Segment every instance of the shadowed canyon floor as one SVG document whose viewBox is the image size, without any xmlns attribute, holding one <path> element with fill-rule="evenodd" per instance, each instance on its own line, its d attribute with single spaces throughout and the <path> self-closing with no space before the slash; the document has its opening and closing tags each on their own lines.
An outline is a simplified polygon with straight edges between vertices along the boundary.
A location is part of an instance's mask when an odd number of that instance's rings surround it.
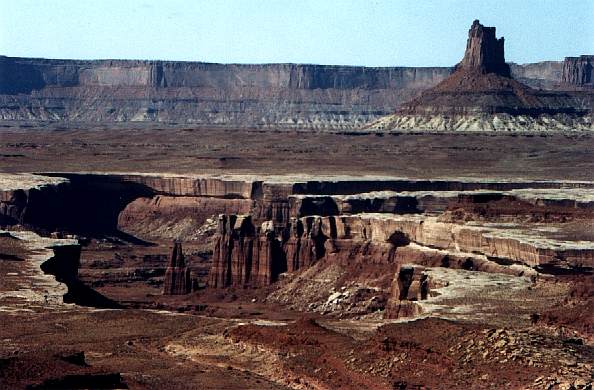
<svg viewBox="0 0 594 390">
<path fill-rule="evenodd" d="M 299 389 L 400 389 L 431 388 L 587 389 L 592 387 L 594 288 L 594 139 L 589 135 L 390 134 L 363 134 L 175 128 L 160 129 L 145 125 L 125 128 L 19 128 L 6 125 L 0 131 L 0 312 L 0 388 L 90 388 L 102 388 Z"/>
</svg>

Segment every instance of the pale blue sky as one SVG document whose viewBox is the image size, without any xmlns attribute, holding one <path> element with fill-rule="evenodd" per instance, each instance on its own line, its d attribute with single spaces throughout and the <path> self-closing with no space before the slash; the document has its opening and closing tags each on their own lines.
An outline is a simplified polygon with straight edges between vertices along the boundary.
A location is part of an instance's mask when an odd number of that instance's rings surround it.
<svg viewBox="0 0 594 390">
<path fill-rule="evenodd" d="M 446 66 L 455 64 L 462 57 L 468 28 L 476 17 L 484 24 L 497 27 L 497 35 L 506 37 L 506 60 L 520 63 L 562 59 L 565 55 L 594 54 L 594 0 L 370 0 L 366 1 L 342 0 L 118 0 L 0 0 L 0 54 L 12 56 L 91 59 L 102 58 L 185 60 L 213 62 L 263 63 L 280 62 L 382 66 Z"/>
</svg>

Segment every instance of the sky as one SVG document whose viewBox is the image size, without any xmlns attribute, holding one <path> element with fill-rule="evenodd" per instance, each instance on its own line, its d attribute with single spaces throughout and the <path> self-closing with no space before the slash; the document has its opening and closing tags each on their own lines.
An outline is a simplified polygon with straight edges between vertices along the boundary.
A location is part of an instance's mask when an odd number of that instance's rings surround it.
<svg viewBox="0 0 594 390">
<path fill-rule="evenodd" d="M 378 66 L 449 66 L 458 62 L 463 55 L 468 30 L 473 20 L 478 18 L 484 25 L 497 27 L 497 35 L 506 37 L 506 61 L 523 63 L 562 59 L 566 56 L 594 53 L 594 0 L 322 0 L 7 0 L 0 0 L 0 55 L 32 57 L 80 59 L 146 59 L 181 60 L 232 63 L 303 63 Z"/>
</svg>

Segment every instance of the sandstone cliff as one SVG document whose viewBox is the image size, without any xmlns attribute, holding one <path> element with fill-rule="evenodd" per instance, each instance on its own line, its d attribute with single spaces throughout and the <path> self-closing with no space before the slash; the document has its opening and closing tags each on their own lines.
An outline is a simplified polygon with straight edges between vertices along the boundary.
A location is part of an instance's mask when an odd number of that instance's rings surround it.
<svg viewBox="0 0 594 390">
<path fill-rule="evenodd" d="M 510 76 L 510 66 L 505 62 L 504 51 L 504 37 L 497 39 L 495 35 L 495 28 L 482 26 L 479 21 L 475 20 L 470 28 L 464 57 L 458 65 L 456 69 L 463 69 L 469 71 L 476 71 L 482 73 L 494 73 L 508 77 Z"/>
<path fill-rule="evenodd" d="M 240 287 L 255 286 L 266 286 L 277 280 L 279 274 L 286 271 L 286 262 L 280 247 L 280 241 L 276 238 L 268 223 L 259 227 L 255 227 L 250 216 L 223 215 L 219 217 L 218 236 L 214 249 L 213 260 L 210 276 L 210 287 L 221 287 L 236 286 Z"/>
<path fill-rule="evenodd" d="M 514 79 L 533 88 L 539 89 L 550 90 L 559 89 L 559 85 L 562 80 L 562 75 L 563 61 L 543 61 L 541 62 L 521 65 L 514 63 L 509 63 L 511 75 Z"/>
</svg>

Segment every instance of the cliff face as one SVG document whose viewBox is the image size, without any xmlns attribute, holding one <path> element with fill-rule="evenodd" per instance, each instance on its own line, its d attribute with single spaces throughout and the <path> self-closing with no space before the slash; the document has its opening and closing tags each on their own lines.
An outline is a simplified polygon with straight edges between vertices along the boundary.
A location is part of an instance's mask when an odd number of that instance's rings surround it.
<svg viewBox="0 0 594 390">
<path fill-rule="evenodd" d="M 370 271 L 381 268 L 392 269 L 397 264 L 412 262 L 425 266 L 444 266 L 452 268 L 513 274 L 528 272 L 529 268 L 545 269 L 549 268 L 570 269 L 591 268 L 594 264 L 594 248 L 580 243 L 562 242 L 536 237 L 527 232 L 501 230 L 487 226 L 481 227 L 439 221 L 438 218 L 417 215 L 405 216 L 390 214 L 357 214 L 321 217 L 311 216 L 291 219 L 284 230 L 276 235 L 269 221 L 257 227 L 250 216 L 221 215 L 210 276 L 210 287 L 254 287 L 265 286 L 277 281 L 281 273 L 294 272 L 311 267 L 319 262 L 362 266 Z M 521 264 L 528 267 L 509 267 L 508 264 Z"/>
<path fill-rule="evenodd" d="M 583 55 L 579 57 L 566 57 L 562 69 L 562 82 L 568 85 L 579 87 L 594 87 L 594 55 Z"/>
<path fill-rule="evenodd" d="M 426 68 L 400 67 L 373 68 L 369 67 L 286 64 L 225 64 L 193 62 L 123 60 L 61 60 L 21 58 L 0 56 L 0 92 L 5 93 L 27 93 L 47 87 L 141 87 L 164 88 L 214 88 L 229 90 L 240 87 L 304 89 L 380 89 L 405 88 L 430 84 L 450 74 L 450 69 L 442 67 Z"/>
<path fill-rule="evenodd" d="M 375 68 L 365 67 L 286 64 L 250 65 L 162 61 L 108 60 L 85 61 L 20 58 L 0 56 L 0 120 L 15 120 L 97 122 L 152 121 L 158 122 L 231 127 L 279 127 L 352 128 L 392 112 L 395 108 L 445 79 L 453 70 L 448 67 L 389 67 Z M 522 80 L 536 86 L 548 86 L 560 80 L 560 73 L 530 64 L 512 66 L 512 74 L 521 76 Z M 469 42 L 473 54 L 465 61 L 469 66 L 479 62 L 486 69 L 505 68 L 500 59 L 489 56 L 489 47 L 499 45 L 498 41 L 484 44 L 478 35 Z M 475 32 L 491 37 L 491 30 L 485 29 Z"/>
<path fill-rule="evenodd" d="M 541 62 L 528 64 L 521 64 L 509 63 L 511 75 L 514 79 L 533 88 L 549 90 L 559 89 L 559 86 L 562 80 L 563 61 L 545 61 Z"/>
<path fill-rule="evenodd" d="M 504 37 L 497 39 L 495 35 L 495 27 L 486 27 L 480 24 L 479 20 L 475 20 L 470 29 L 465 54 L 458 66 L 459 69 L 464 69 L 468 71 L 477 71 L 481 73 L 495 73 L 503 76 L 510 77 L 510 66 L 505 62 L 504 53 Z"/>
<path fill-rule="evenodd" d="M 211 288 L 258 288 L 275 284 L 268 291 L 276 290 L 265 299 L 323 313 L 344 310 L 361 315 L 384 310 L 384 317 L 397 318 L 418 314 L 431 306 L 432 290 L 452 281 L 457 289 L 466 278 L 441 279 L 445 274 L 434 273 L 436 268 L 529 277 L 537 272 L 578 274 L 591 272 L 594 266 L 594 244 L 587 226 L 594 213 L 594 182 L 475 180 L 410 180 L 386 177 L 242 176 L 185 177 L 177 176 L 62 174 L 69 180 L 31 175 L 0 175 L 0 223 L 11 225 L 20 222 L 24 210 L 37 225 L 46 218 L 45 209 L 55 210 L 51 216 L 68 224 L 74 214 L 89 224 L 112 228 L 119 213 L 121 222 L 136 207 L 155 210 L 136 222 L 127 220 L 130 227 L 145 225 L 153 219 L 161 225 L 184 216 L 206 222 L 191 239 L 198 237 L 213 248 L 212 261 L 189 264 L 185 261 L 180 244 L 175 245 L 165 276 L 163 293 L 167 295 L 187 294 L 204 282 Z M 49 191 L 40 192 L 47 201 L 37 197 L 17 203 L 17 192 L 30 196 L 32 189 L 66 185 L 59 193 L 67 201 L 59 204 Z M 111 208 L 99 210 L 109 221 L 101 221 L 93 210 L 101 203 L 113 203 Z M 162 257 L 144 256 L 155 265 L 162 268 Z M 86 294 L 79 283 L 68 286 Z M 121 200 L 135 207 L 122 207 Z M 155 202 L 147 203 L 149 195 Z"/>
<path fill-rule="evenodd" d="M 266 286 L 277 280 L 279 275 L 286 270 L 286 260 L 280 246 L 280 241 L 276 239 L 270 224 L 265 224 L 260 227 L 255 226 L 250 216 L 221 215 L 219 219 L 218 234 L 214 249 L 213 260 L 210 276 L 210 286 L 215 287 L 240 286 Z"/>
<path fill-rule="evenodd" d="M 221 126 L 264 127 L 269 126 L 292 127 L 349 127 L 389 113 L 396 106 L 442 80 L 450 74 L 451 68 L 440 67 L 428 68 L 397 67 L 375 68 L 360 67 L 286 64 L 248 65 L 189 62 L 109 60 L 88 61 L 32 59 L 0 57 L 0 120 L 62 120 L 82 122 L 113 121 L 150 121 L 203 124 Z"/>
</svg>

